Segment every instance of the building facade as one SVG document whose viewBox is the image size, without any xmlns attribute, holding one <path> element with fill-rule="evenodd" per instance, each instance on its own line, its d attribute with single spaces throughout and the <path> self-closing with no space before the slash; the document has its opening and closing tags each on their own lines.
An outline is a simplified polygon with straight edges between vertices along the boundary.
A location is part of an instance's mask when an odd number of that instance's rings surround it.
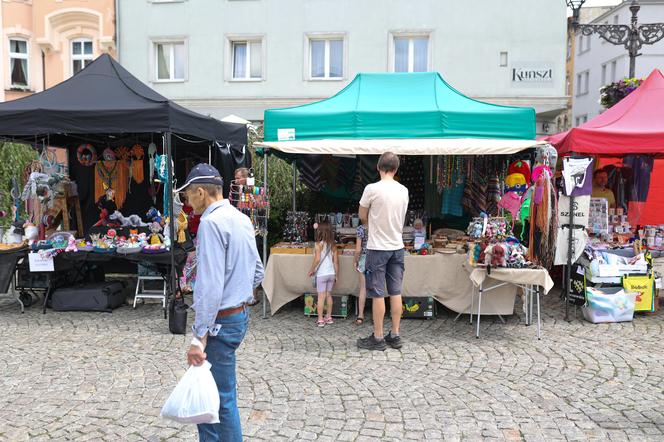
<svg viewBox="0 0 664 442">
<path fill-rule="evenodd" d="M 118 0 L 118 59 L 127 69 L 161 93 L 196 111 L 221 118 L 231 113 L 252 120 L 262 120 L 264 109 L 302 104 L 329 97 L 343 88 L 360 72 L 411 71 L 438 71 L 454 87 L 469 96 L 494 103 L 535 107 L 538 115 L 538 132 L 545 128 L 554 129 L 555 118 L 565 109 L 565 25 L 566 9 L 563 1 L 537 0 L 466 0 L 462 2 L 384 0 Z"/>
<path fill-rule="evenodd" d="M 577 35 L 576 40 L 576 46 L 574 60 L 574 73 L 573 77 L 574 87 L 573 107 L 572 111 L 573 117 L 572 126 L 578 126 L 598 115 L 604 110 L 599 103 L 600 97 L 600 87 L 622 79 L 629 75 L 629 58 L 628 53 L 624 46 L 617 46 L 607 42 L 596 35 L 588 36 Z M 636 60 L 636 77 L 647 77 L 655 68 L 664 69 L 664 40 L 652 45 L 644 45 L 640 52 L 641 54 Z M 629 9 L 630 1 L 623 1 L 621 4 L 599 15 L 589 22 L 595 24 L 622 24 L 629 25 L 632 13 Z M 664 0 L 640 0 L 641 8 L 638 15 L 639 23 L 643 24 L 664 22 Z M 581 20 L 582 24 L 588 22 Z"/>
<path fill-rule="evenodd" d="M 102 53 L 108 53 L 116 57 L 115 44 L 115 5 L 113 0 L 0 0 L 0 21 L 2 25 L 2 35 L 0 72 L 4 81 L 1 97 L 2 101 L 16 99 L 32 93 L 41 91 L 69 78 Z"/>
</svg>

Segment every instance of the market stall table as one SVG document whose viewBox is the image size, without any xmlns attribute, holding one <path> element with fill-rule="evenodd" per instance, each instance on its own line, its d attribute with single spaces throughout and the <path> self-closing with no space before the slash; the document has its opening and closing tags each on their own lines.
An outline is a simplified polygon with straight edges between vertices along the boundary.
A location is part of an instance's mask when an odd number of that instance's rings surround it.
<svg viewBox="0 0 664 442">
<path fill-rule="evenodd" d="M 461 314 L 471 313 L 473 285 L 469 277 L 471 272 L 466 268 L 467 255 L 456 254 L 435 254 L 426 256 L 406 255 L 402 296 L 414 297 L 433 297 L 447 308 Z M 307 293 L 316 292 L 307 274 L 313 259 L 312 254 L 280 254 L 272 253 L 266 267 L 263 288 L 270 303 L 272 315 L 288 303 Z M 339 277 L 332 294 L 357 296 L 359 289 L 359 278 L 353 264 L 353 256 L 341 255 L 339 261 Z M 498 290 L 482 307 L 482 315 L 513 315 L 516 287 L 505 287 Z"/>
<path fill-rule="evenodd" d="M 470 275 L 470 279 L 474 285 L 478 288 L 478 297 L 477 326 L 476 337 L 479 338 L 480 321 L 481 314 L 482 298 L 484 292 L 490 291 L 510 285 L 524 289 L 525 299 L 526 324 L 530 325 L 532 318 L 532 300 L 534 294 L 536 296 L 537 306 L 537 336 L 540 340 L 540 329 L 541 325 L 540 314 L 540 288 L 543 289 L 545 294 L 553 288 L 554 284 L 547 270 L 543 268 L 530 269 L 526 268 L 521 269 L 515 268 L 492 268 L 489 275 L 486 268 L 476 267 Z M 489 285 L 488 289 L 483 286 L 491 279 L 502 282 L 497 284 Z M 473 294 L 471 303 L 474 303 L 474 289 Z M 470 321 L 472 322 L 472 311 Z"/>
</svg>

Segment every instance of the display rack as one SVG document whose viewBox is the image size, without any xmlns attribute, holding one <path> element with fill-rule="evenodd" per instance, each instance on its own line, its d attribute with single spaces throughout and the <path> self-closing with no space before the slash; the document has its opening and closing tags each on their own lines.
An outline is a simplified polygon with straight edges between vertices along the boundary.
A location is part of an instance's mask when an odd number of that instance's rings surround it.
<svg viewBox="0 0 664 442">
<path fill-rule="evenodd" d="M 253 178 L 253 185 L 239 184 L 235 181 L 231 181 L 230 190 L 231 200 L 235 202 L 237 209 L 248 216 L 253 224 L 256 236 L 266 237 L 268 230 L 268 221 L 270 204 L 268 195 L 265 188 Z"/>
</svg>

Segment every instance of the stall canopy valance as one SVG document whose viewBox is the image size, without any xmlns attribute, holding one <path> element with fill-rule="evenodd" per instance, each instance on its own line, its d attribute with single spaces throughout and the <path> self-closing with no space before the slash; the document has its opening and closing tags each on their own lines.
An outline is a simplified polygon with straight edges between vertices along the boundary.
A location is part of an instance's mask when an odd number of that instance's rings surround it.
<svg viewBox="0 0 664 442">
<path fill-rule="evenodd" d="M 502 106 L 482 102 L 466 97 L 446 83 L 438 73 L 359 73 L 350 84 L 336 95 L 325 100 L 297 107 L 265 110 L 265 142 L 261 145 L 294 154 L 318 153 L 323 154 L 379 154 L 388 149 L 405 155 L 506 154 L 517 152 L 535 144 L 535 111 L 531 108 Z"/>
<path fill-rule="evenodd" d="M 170 101 L 150 88 L 132 75 L 117 62 L 105 53 L 71 78 L 42 92 L 21 99 L 0 104 L 0 136 L 14 137 L 56 134 L 161 133 L 170 132 L 210 140 L 246 139 L 246 126 L 222 122 L 210 117 L 198 114 Z"/>
<path fill-rule="evenodd" d="M 603 113 L 584 124 L 568 131 L 547 138 L 557 149 L 561 153 L 574 152 L 584 154 L 611 156 L 620 156 L 630 154 L 664 154 L 664 76 L 660 70 L 654 70 L 641 86 L 618 103 Z"/>
</svg>

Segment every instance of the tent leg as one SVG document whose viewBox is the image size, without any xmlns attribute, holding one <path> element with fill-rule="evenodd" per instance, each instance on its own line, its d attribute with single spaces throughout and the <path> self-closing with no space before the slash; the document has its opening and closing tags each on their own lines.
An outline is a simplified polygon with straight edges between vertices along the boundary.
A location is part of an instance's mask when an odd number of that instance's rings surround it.
<svg viewBox="0 0 664 442">
<path fill-rule="evenodd" d="M 269 152 L 266 148 L 263 158 L 264 172 L 263 177 L 265 192 L 265 194 L 269 196 L 268 164 Z M 265 269 L 267 267 L 268 235 L 267 229 L 263 239 L 263 263 Z M 263 319 L 267 318 L 267 297 L 263 288 L 262 298 Z M 269 221 L 269 209 L 268 207 L 266 215 Z M 266 221 L 266 227 L 267 225 L 267 219 Z"/>
<path fill-rule="evenodd" d="M 297 161 L 293 160 L 292 165 L 292 211 L 295 212 L 297 208 L 296 201 L 297 176 L 298 172 L 297 169 L 296 162 Z"/>
<path fill-rule="evenodd" d="M 172 292 L 174 294 L 176 287 L 176 280 L 175 251 L 176 240 L 175 235 L 175 229 L 173 215 L 173 181 L 172 158 L 173 154 L 172 149 L 172 137 L 170 131 L 164 135 L 164 150 L 167 157 L 167 170 L 168 176 L 165 191 L 169 194 L 168 203 L 168 207 L 171 219 L 169 221 L 169 234 L 171 242 L 170 247 L 170 284 L 171 290 L 166 295 L 166 304 L 167 306 Z"/>
</svg>

